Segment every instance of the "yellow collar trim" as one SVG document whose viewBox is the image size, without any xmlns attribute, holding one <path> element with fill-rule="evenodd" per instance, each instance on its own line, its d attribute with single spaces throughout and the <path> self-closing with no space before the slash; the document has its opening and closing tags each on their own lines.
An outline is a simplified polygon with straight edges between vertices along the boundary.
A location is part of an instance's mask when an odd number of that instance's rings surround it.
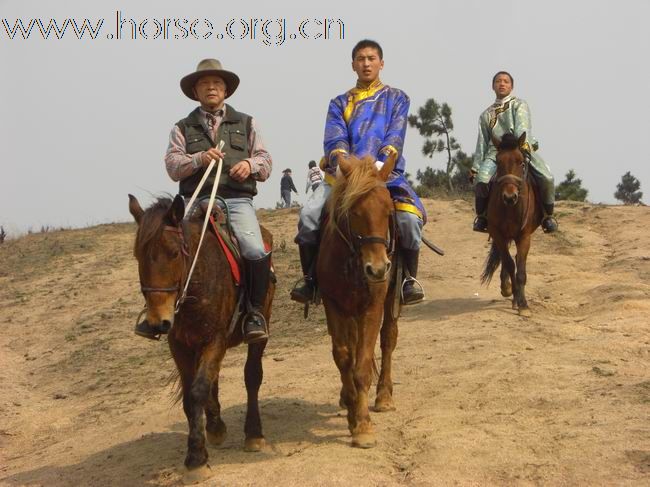
<svg viewBox="0 0 650 487">
<path fill-rule="evenodd" d="M 373 96 L 384 87 L 384 86 L 380 79 L 377 79 L 367 87 L 364 88 L 357 83 L 357 86 L 349 91 L 348 94 L 347 105 L 344 111 L 344 118 L 347 124 L 350 119 L 357 103 Z"/>
</svg>

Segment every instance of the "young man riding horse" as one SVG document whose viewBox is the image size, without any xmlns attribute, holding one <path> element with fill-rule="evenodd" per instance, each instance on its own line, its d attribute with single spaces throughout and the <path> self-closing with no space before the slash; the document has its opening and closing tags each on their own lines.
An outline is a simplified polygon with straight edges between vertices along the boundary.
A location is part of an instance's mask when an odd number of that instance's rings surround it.
<svg viewBox="0 0 650 487">
<path fill-rule="evenodd" d="M 376 164 L 379 169 L 390 154 L 397 154 L 398 160 L 388 180 L 387 185 L 395 206 L 400 248 L 407 270 L 412 278 L 417 276 L 422 227 L 427 220 L 423 205 L 404 177 L 405 161 L 402 154 L 410 100 L 406 94 L 400 90 L 383 84 L 379 78 L 379 74 L 384 65 L 382 48 L 376 41 L 362 40 L 352 50 L 352 68 L 359 78 L 356 87 L 330 101 L 326 123 L 324 139 L 324 157 L 320 164 L 325 173 L 325 182 L 317 187 L 312 197 L 306 202 L 301 211 L 296 239 L 299 247 L 304 280 L 292 290 L 291 296 L 293 300 L 304 303 L 312 301 L 315 293 L 314 266 L 318 250 L 322 211 L 331 190 L 331 185 L 337 174 L 337 156 L 342 154 L 355 156 L 360 158 L 368 155 L 377 160 Z M 423 300 L 423 292 L 411 279 L 404 282 L 403 293 L 404 304 L 413 304 Z"/>
<path fill-rule="evenodd" d="M 259 130 L 253 117 L 237 110 L 224 102 L 235 92 L 239 84 L 239 77 L 234 73 L 223 69 L 221 63 L 214 59 L 205 59 L 199 63 L 196 71 L 182 78 L 180 84 L 182 92 L 200 105 L 187 116 L 176 123 L 171 132 L 165 159 L 166 169 L 172 180 L 179 182 L 179 193 L 187 200 L 192 196 L 211 161 L 219 158 L 223 159 L 223 169 L 219 181 L 215 182 L 215 173 L 210 174 L 197 199 L 209 199 L 213 184 L 218 184 L 217 193 L 227 203 L 232 228 L 239 244 L 244 263 L 245 283 L 251 310 L 244 319 L 244 338 L 247 343 L 265 340 L 267 336 L 267 325 L 261 312 L 268 289 L 271 253 L 266 251 L 252 201 L 257 192 L 256 184 L 266 180 L 271 172 L 272 160 L 261 139 Z M 158 329 L 153 330 L 145 323 L 140 323 L 135 331 L 140 335 L 151 339 L 162 332 Z M 221 140 L 225 143 L 222 150 L 216 147 Z"/>
<path fill-rule="evenodd" d="M 503 70 L 493 76 L 492 87 L 496 95 L 496 101 L 482 113 L 479 119 L 479 127 L 477 144 L 469 180 L 475 181 L 475 203 L 477 216 L 472 230 L 480 232 L 487 232 L 487 214 L 489 183 L 496 170 L 496 159 L 497 149 L 492 140 L 501 140 L 504 134 L 511 133 L 517 138 L 526 132 L 527 138 L 524 148 L 524 152 L 529 160 L 532 174 L 541 194 L 541 198 L 545 214 L 541 226 L 545 233 L 555 232 L 559 226 L 553 215 L 555 194 L 554 179 L 550 169 L 537 151 L 539 144 L 531 134 L 531 119 L 530 110 L 527 103 L 511 94 L 514 84 L 512 76 Z"/>
</svg>

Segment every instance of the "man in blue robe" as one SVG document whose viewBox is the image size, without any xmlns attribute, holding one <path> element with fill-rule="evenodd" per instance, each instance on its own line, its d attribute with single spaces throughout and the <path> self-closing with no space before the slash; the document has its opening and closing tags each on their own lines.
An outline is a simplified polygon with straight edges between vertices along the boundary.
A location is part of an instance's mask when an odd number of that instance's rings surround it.
<svg viewBox="0 0 650 487">
<path fill-rule="evenodd" d="M 322 212 L 336 174 L 337 167 L 336 156 L 342 153 L 360 158 L 369 155 L 377 160 L 376 164 L 379 169 L 390 154 L 396 154 L 398 158 L 387 184 L 395 205 L 400 247 L 408 273 L 415 279 L 417 274 L 422 227 L 426 221 L 426 215 L 423 205 L 404 177 L 405 161 L 402 153 L 406 130 L 410 100 L 406 94 L 400 90 L 383 84 L 379 78 L 379 73 L 384 65 L 382 48 L 376 41 L 362 40 L 354 48 L 352 54 L 352 67 L 358 77 L 357 86 L 330 101 L 326 122 L 324 140 L 324 156 L 320 163 L 325 175 L 325 181 L 317 189 L 301 210 L 297 236 L 295 240 L 299 247 L 304 280 L 295 287 L 291 294 L 292 299 L 303 303 L 312 301 L 315 289 L 313 270 L 318 249 L 320 227 Z M 424 299 L 422 288 L 411 279 L 407 279 L 403 286 L 403 304 L 414 304 Z"/>
</svg>

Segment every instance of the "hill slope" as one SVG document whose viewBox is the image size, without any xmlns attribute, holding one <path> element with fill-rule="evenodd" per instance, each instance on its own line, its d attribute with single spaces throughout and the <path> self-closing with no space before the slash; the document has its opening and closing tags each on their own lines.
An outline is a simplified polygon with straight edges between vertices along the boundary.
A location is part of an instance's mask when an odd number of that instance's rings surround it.
<svg viewBox="0 0 650 487">
<path fill-rule="evenodd" d="M 293 242 L 297 212 L 288 210 L 261 213 L 261 221 L 274 233 L 276 270 L 279 279 L 261 394 L 262 417 L 269 446 L 259 455 L 242 452 L 245 393 L 243 382 L 244 348 L 229 351 L 224 362 L 221 391 L 224 418 L 230 433 L 223 447 L 209 450 L 214 478 L 204 485 L 280 485 L 583 484 L 647 484 L 650 478 L 650 210 L 643 208 L 562 204 L 558 211 L 562 231 L 556 236 L 535 235 L 529 260 L 528 296 L 534 316 L 520 318 L 500 295 L 497 281 L 486 289 L 477 282 L 488 247 L 486 237 L 471 231 L 471 206 L 463 201 L 427 201 L 430 218 L 425 234 L 448 252 L 443 259 L 423 249 L 420 275 L 428 301 L 404 310 L 394 365 L 396 412 L 372 415 L 380 442 L 374 450 L 350 449 L 345 419 L 338 407 L 339 378 L 331 354 L 322 307 L 303 321 L 301 308 L 288 299 L 288 292 L 300 274 L 297 249 Z M 131 254 L 135 225 L 120 224 L 29 236 L 0 245 L 0 389 L 0 485 L 177 485 L 181 478 L 186 439 L 186 422 L 180 406 L 171 404 L 168 377 L 173 366 L 164 340 L 156 343 L 136 337 L 131 331 L 142 304 L 135 261 Z"/>
</svg>

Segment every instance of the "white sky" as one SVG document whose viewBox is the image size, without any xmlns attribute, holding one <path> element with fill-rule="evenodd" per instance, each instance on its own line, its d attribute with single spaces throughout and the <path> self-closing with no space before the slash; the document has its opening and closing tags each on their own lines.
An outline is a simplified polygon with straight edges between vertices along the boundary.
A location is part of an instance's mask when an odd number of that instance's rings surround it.
<svg viewBox="0 0 650 487">
<path fill-rule="evenodd" d="M 650 124 L 650 28 L 650 2 L 646 0 L 536 1 L 525 0 L 397 2 L 234 1 L 232 9 L 217 1 L 170 2 L 64 1 L 50 2 L 0 0 L 0 132 L 1 136 L 0 222 L 11 234 L 42 226 L 78 226 L 131 219 L 127 209 L 127 193 L 133 193 L 146 205 L 156 193 L 177 191 L 165 172 L 163 158 L 171 126 L 195 107 L 180 91 L 179 79 L 194 70 L 199 59 L 215 57 L 241 77 L 240 87 L 228 103 L 255 117 L 274 160 L 274 172 L 255 199 L 257 207 L 273 207 L 278 199 L 281 170 L 290 166 L 302 201 L 308 160 L 320 158 L 325 114 L 330 99 L 355 85 L 355 77 L 350 67 L 350 50 L 358 40 L 368 37 L 381 42 L 385 56 L 384 82 L 402 89 L 411 97 L 412 113 L 430 97 L 452 106 L 455 134 L 465 152 L 474 152 L 478 114 L 494 100 L 489 81 L 496 70 L 507 69 L 515 78 L 515 94 L 529 102 L 541 154 L 553 170 L 558 183 L 572 167 L 588 189 L 590 201 L 614 203 L 613 192 L 623 173 L 629 170 L 640 180 L 647 200 L 650 193 L 650 159 L 646 150 Z M 282 46 L 265 46 L 260 39 L 215 39 L 230 19 L 286 19 L 290 33 L 304 19 L 331 18 L 345 22 L 345 40 L 288 39 Z M 210 19 L 216 35 L 209 39 L 106 39 L 107 34 L 114 31 L 116 10 L 125 17 L 152 22 L 167 18 Z M 1 21 L 40 19 L 84 19 L 105 19 L 99 39 L 77 40 L 70 29 L 63 40 L 43 40 L 35 28 L 29 40 L 9 40 Z M 414 129 L 408 129 L 405 150 L 408 171 L 412 174 L 428 165 L 443 169 L 443 158 L 430 160 L 421 155 L 422 140 Z"/>
</svg>

